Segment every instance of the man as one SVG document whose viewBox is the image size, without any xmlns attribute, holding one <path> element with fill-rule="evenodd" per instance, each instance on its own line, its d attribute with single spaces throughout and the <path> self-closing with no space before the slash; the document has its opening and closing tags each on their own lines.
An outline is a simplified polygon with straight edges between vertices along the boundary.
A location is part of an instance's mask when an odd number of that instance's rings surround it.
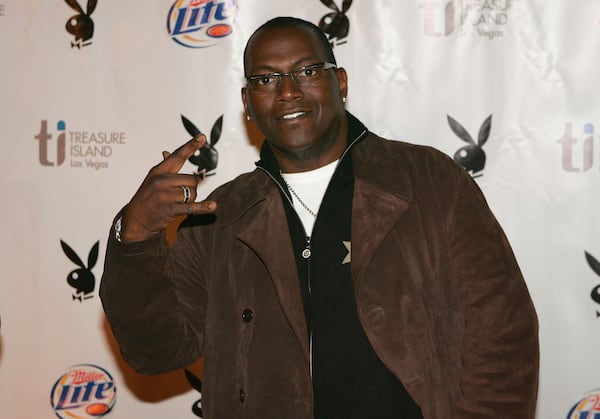
<svg viewBox="0 0 600 419">
<path fill-rule="evenodd" d="M 338 68 L 329 43 L 316 26 L 297 18 L 277 18 L 266 23 L 251 36 L 243 56 L 247 85 L 241 90 L 245 112 L 266 137 L 256 169 L 215 190 L 205 202 L 195 202 L 197 178 L 178 173 L 186 159 L 205 143 L 204 135 L 189 141 L 151 170 L 138 191 L 120 214 L 110 236 L 100 294 L 106 314 L 126 360 L 140 372 L 154 374 L 185 366 L 204 355 L 203 408 L 207 418 L 533 418 L 537 392 L 538 354 L 537 321 L 532 302 L 508 242 L 480 192 L 466 172 L 445 155 L 430 148 L 378 138 L 343 108 L 348 88 L 346 70 Z M 172 247 L 166 243 L 164 229 L 181 214 L 188 214 Z"/>
</svg>

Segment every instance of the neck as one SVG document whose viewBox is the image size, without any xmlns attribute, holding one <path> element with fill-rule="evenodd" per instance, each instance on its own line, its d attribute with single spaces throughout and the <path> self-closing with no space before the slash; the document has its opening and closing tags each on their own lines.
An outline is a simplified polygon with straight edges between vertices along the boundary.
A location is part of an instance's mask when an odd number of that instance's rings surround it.
<svg viewBox="0 0 600 419">
<path fill-rule="evenodd" d="M 304 172 L 317 169 L 335 161 L 339 160 L 348 145 L 348 133 L 347 124 L 344 117 L 344 123 L 342 123 L 338 132 L 330 138 L 323 138 L 316 141 L 314 145 L 300 150 L 285 150 L 271 144 L 271 148 L 279 166 L 280 170 L 284 173 L 293 173 Z"/>
<path fill-rule="evenodd" d="M 282 173 L 296 173 L 305 172 L 317 169 L 325 166 L 339 159 L 343 153 L 344 149 L 343 148 L 340 152 L 331 157 L 319 159 L 300 159 L 296 160 L 282 159 L 276 154 L 276 158 L 278 162 L 280 169 Z"/>
</svg>

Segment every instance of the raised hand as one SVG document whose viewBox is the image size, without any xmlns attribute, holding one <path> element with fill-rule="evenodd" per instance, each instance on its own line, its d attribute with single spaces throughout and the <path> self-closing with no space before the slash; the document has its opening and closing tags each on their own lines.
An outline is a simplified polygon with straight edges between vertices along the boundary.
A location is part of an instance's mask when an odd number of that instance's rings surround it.
<svg viewBox="0 0 600 419">
<path fill-rule="evenodd" d="M 205 214 L 214 212 L 218 205 L 213 201 L 195 202 L 197 194 L 196 188 L 200 179 L 195 175 L 178 173 L 187 159 L 206 143 L 206 136 L 201 134 L 181 146 L 171 154 L 163 151 L 163 161 L 152 168 L 131 200 L 124 209 L 122 223 L 121 239 L 125 242 L 133 242 L 145 240 L 161 232 L 175 219 L 179 216 L 189 214 Z"/>
</svg>

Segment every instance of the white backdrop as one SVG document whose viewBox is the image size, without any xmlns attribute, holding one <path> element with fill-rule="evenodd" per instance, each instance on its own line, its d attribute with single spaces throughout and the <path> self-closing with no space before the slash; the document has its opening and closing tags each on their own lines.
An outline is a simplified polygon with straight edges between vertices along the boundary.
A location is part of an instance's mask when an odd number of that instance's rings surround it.
<svg viewBox="0 0 600 419">
<path fill-rule="evenodd" d="M 222 132 L 216 145 L 219 156 L 217 171 L 200 186 L 201 196 L 240 173 L 253 169 L 261 138 L 244 120 L 240 96 L 243 46 L 250 33 L 267 18 L 291 14 L 317 23 L 332 10 L 319 0 L 201 0 L 105 1 L 71 1 L 0 0 L 0 156 L 3 247 L 0 253 L 2 290 L 0 294 L 0 417 L 8 419 L 64 417 L 86 418 L 111 406 L 110 418 L 195 418 L 192 407 L 200 398 L 182 370 L 152 378 L 138 375 L 123 363 L 101 310 L 97 290 L 102 271 L 108 228 L 115 213 L 132 195 L 150 167 L 161 159 L 161 151 L 174 149 L 189 138 L 180 120 L 182 113 L 207 134 L 222 115 Z M 379 135 L 434 146 L 452 156 L 468 143 L 452 130 L 449 117 L 465 129 L 477 144 L 480 127 L 491 116 L 491 134 L 473 147 L 487 156 L 482 170 L 473 173 L 512 243 L 538 311 L 541 329 L 541 374 L 537 418 L 599 419 L 600 413 L 600 139 L 596 128 L 600 123 L 600 5 L 597 1 L 487 0 L 354 0 L 345 14 L 350 28 L 346 37 L 332 39 L 338 63 L 349 71 L 348 109 Z M 200 362 L 191 368 L 193 376 L 202 377 Z M 193 172 L 197 167 L 188 162 L 183 171 Z M 341 11 L 342 0 L 330 2 Z"/>
</svg>

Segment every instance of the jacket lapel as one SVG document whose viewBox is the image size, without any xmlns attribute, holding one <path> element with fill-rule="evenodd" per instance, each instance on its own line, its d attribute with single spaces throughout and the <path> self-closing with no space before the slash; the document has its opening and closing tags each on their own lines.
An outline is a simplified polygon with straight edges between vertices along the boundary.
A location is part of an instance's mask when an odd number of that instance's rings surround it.
<svg viewBox="0 0 600 419">
<path fill-rule="evenodd" d="M 386 141 L 374 140 L 374 135 L 370 134 L 353 148 L 352 156 L 355 176 L 352 216 L 352 275 L 355 292 L 358 291 L 363 275 L 377 249 L 410 205 L 412 194 L 411 183 L 403 167 L 401 155 L 392 153 L 397 147 L 386 147 Z M 264 263 L 268 270 L 284 314 L 297 337 L 307 360 L 309 356 L 307 333 L 298 274 L 286 216 L 279 191 L 265 173 L 259 170 L 252 175 L 254 186 L 248 187 L 236 194 L 239 206 L 235 204 L 236 212 L 225 215 L 223 222 L 228 223 L 252 215 L 237 237 L 255 251 Z M 256 212 L 249 210 L 256 205 Z"/>
<path fill-rule="evenodd" d="M 263 198 L 256 203 L 257 212 L 253 212 L 251 219 L 243 230 L 239 232 L 238 238 L 252 248 L 261 259 L 268 270 L 284 314 L 297 337 L 307 360 L 309 360 L 309 352 L 307 334 L 307 330 L 297 269 L 285 213 L 283 207 L 279 190 L 272 185 L 262 189 Z"/>
<path fill-rule="evenodd" d="M 400 154 L 391 156 L 393 148 L 386 147 L 385 141 L 373 141 L 373 135 L 368 136 L 353 151 L 355 178 L 352 215 L 352 275 L 355 292 L 359 289 L 364 271 L 369 264 L 374 253 L 405 211 L 409 208 L 412 195 L 411 183 L 403 168 Z"/>
</svg>

